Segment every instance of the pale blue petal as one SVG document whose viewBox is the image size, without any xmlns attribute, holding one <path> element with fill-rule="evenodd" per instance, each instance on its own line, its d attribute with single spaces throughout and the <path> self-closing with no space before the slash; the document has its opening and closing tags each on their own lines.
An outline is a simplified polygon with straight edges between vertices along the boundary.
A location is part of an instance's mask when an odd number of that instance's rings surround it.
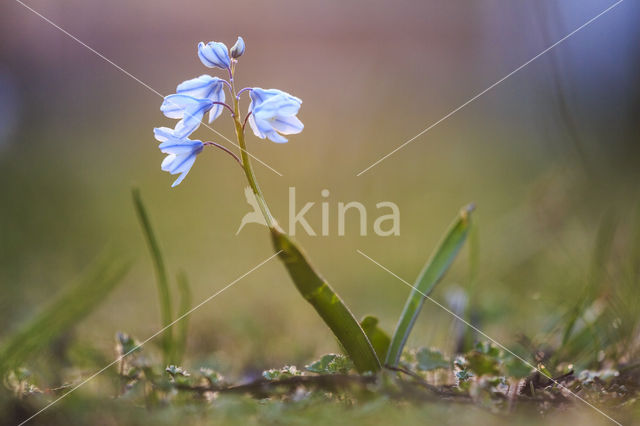
<svg viewBox="0 0 640 426">
<path fill-rule="evenodd" d="M 269 131 L 271 132 L 267 133 L 267 138 L 274 142 L 279 143 L 284 143 L 288 142 L 288 140 L 275 131 Z"/>
<path fill-rule="evenodd" d="M 271 131 L 274 130 L 270 121 L 270 117 L 267 117 L 267 119 L 263 118 L 259 115 L 255 115 L 257 116 L 254 116 L 254 123 L 256 127 L 260 134 L 265 135 Z"/>
<path fill-rule="evenodd" d="M 195 78 L 185 81 L 177 86 L 177 93 L 201 99 L 208 98 L 215 89 L 218 84 L 222 84 L 219 78 L 210 76 L 205 74 Z"/>
<path fill-rule="evenodd" d="M 224 103 L 226 98 L 225 97 L 225 92 L 221 83 L 210 95 L 209 98 L 212 102 L 217 102 Z M 224 109 L 224 106 L 219 104 L 213 104 L 212 108 L 209 113 L 209 123 L 211 123 L 220 116 Z"/>
<path fill-rule="evenodd" d="M 254 115 L 250 115 L 248 120 L 251 128 L 255 136 L 259 137 L 257 138 L 265 139 L 266 135 L 263 134 L 258 127 L 255 120 Z"/>
<path fill-rule="evenodd" d="M 162 152 L 167 154 L 182 155 L 194 152 L 199 153 L 202 149 L 204 145 L 201 141 L 197 140 L 195 141 L 187 139 L 182 140 L 174 139 L 162 143 L 158 146 L 161 151 Z"/>
<path fill-rule="evenodd" d="M 165 142 L 172 139 L 175 139 L 173 129 L 165 127 L 162 127 L 158 128 L 154 128 L 154 133 L 155 139 L 161 142 Z"/>
<path fill-rule="evenodd" d="M 283 134 L 295 134 L 299 133 L 303 130 L 304 126 L 302 122 L 298 118 L 294 116 L 285 117 L 283 116 L 278 116 L 272 120 L 272 125 L 275 130 Z"/>
<path fill-rule="evenodd" d="M 172 154 L 168 154 L 164 159 L 161 164 L 161 170 L 165 171 L 169 171 L 171 168 L 171 163 L 176 160 L 176 155 Z"/>
<path fill-rule="evenodd" d="M 160 108 L 164 115 L 170 118 L 178 119 L 179 118 L 183 118 L 186 110 L 194 111 L 200 109 L 200 108 L 207 109 L 211 107 L 211 101 L 208 99 L 200 99 L 181 94 L 171 94 L 173 95 L 166 96 Z"/>
</svg>

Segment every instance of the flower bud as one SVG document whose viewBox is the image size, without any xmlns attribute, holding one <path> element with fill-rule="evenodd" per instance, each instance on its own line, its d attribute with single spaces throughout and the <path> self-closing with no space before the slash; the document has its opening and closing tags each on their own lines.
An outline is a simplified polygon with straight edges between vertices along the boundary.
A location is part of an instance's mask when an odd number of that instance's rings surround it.
<svg viewBox="0 0 640 426">
<path fill-rule="evenodd" d="M 230 69 L 230 60 L 227 48 L 223 43 L 217 42 L 210 42 L 205 45 L 202 41 L 198 45 L 198 55 L 202 63 L 206 66 L 210 68 L 218 67 L 224 69 Z"/>
<path fill-rule="evenodd" d="M 245 45 L 244 41 L 242 37 L 238 37 L 237 41 L 236 42 L 232 47 L 230 51 L 231 55 L 232 58 L 236 59 L 243 55 L 243 54 L 245 50 Z"/>
</svg>

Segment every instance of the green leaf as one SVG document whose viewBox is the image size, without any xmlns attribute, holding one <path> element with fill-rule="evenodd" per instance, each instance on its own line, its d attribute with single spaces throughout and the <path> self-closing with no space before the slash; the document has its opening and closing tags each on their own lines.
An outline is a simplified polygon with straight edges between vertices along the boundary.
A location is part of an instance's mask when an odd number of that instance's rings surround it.
<svg viewBox="0 0 640 426">
<path fill-rule="evenodd" d="M 117 259 L 113 253 L 107 252 L 96 260 L 79 281 L 61 292 L 50 305 L 38 313 L 14 333 L 5 339 L 0 349 L 0 376 L 4 375 L 7 371 L 20 366 L 38 354 L 52 342 L 89 314 L 100 304 L 122 279 L 130 267 L 130 262 Z"/>
<path fill-rule="evenodd" d="M 321 359 L 305 366 L 305 369 L 311 372 L 321 374 L 347 374 L 353 367 L 353 363 L 349 358 L 339 354 L 326 354 Z"/>
<path fill-rule="evenodd" d="M 475 350 L 464 355 L 467 362 L 468 369 L 473 372 L 478 376 L 489 375 L 493 375 L 495 376 L 500 375 L 500 362 L 498 358 L 490 354 Z"/>
<path fill-rule="evenodd" d="M 432 292 L 435 286 L 442 278 L 456 257 L 466 239 L 470 226 L 470 217 L 474 205 L 469 205 L 461 210 L 457 218 L 446 233 L 444 238 L 439 244 L 419 275 L 407 301 L 397 324 L 386 358 L 386 364 L 393 367 L 397 366 L 403 349 L 424 302 L 425 298 Z"/>
<path fill-rule="evenodd" d="M 174 365 L 170 365 L 164 370 L 170 375 L 174 378 L 177 376 L 189 377 L 190 373 L 183 368 L 184 367 Z"/>
<path fill-rule="evenodd" d="M 381 368 L 380 363 L 372 346 L 365 333 L 354 316 L 342 300 L 329 284 L 312 267 L 303 253 L 289 237 L 277 227 L 272 227 L 271 232 L 274 246 L 296 286 L 304 298 L 311 304 L 334 334 L 353 362 L 358 372 L 377 372 Z"/>
<path fill-rule="evenodd" d="M 132 337 L 126 333 L 118 332 L 116 335 L 116 351 L 119 356 L 125 356 L 125 355 L 141 351 L 143 349 L 136 340 Z"/>
<path fill-rule="evenodd" d="M 145 207 L 138 188 L 132 188 L 132 195 L 135 209 L 146 240 L 148 245 L 154 266 L 162 321 L 162 325 L 166 327 L 172 322 L 172 305 L 170 292 L 166 269 L 161 251 L 153 230 Z M 162 343 L 163 353 L 163 363 L 166 365 L 173 362 L 174 351 L 173 330 L 169 326 L 163 333 Z"/>
<path fill-rule="evenodd" d="M 501 354 L 501 350 L 490 342 L 482 341 L 484 342 L 478 342 L 475 346 L 475 350 L 490 357 L 498 359 Z"/>
<path fill-rule="evenodd" d="M 206 379 L 210 386 L 222 386 L 226 384 L 224 376 L 218 372 L 212 369 L 203 367 L 200 368 L 200 372 L 205 379 Z"/>
<path fill-rule="evenodd" d="M 302 375 L 302 372 L 294 366 L 286 366 L 280 369 L 272 369 L 263 371 L 262 376 L 267 380 L 277 380 L 282 379 L 289 378 Z"/>
<path fill-rule="evenodd" d="M 418 369 L 425 371 L 430 371 L 435 370 L 441 368 L 449 368 L 451 365 L 451 363 L 445 359 L 442 353 L 438 350 L 425 348 L 422 348 L 417 351 L 416 355 L 416 359 L 418 364 Z"/>
<path fill-rule="evenodd" d="M 363 318 L 360 323 L 361 326 L 367 336 L 379 359 L 384 359 L 390 344 L 390 337 L 383 329 L 379 327 L 379 321 L 377 317 L 368 315 Z"/>
<path fill-rule="evenodd" d="M 504 368 L 507 376 L 512 377 L 518 379 L 524 378 L 530 375 L 534 371 L 531 367 L 524 363 L 520 360 L 514 357 L 507 357 L 503 362 Z"/>
</svg>

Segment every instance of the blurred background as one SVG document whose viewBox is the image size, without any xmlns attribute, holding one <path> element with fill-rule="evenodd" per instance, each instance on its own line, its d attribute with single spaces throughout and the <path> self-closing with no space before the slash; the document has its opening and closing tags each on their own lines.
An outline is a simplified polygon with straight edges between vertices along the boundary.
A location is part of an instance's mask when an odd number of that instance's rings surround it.
<svg viewBox="0 0 640 426">
<path fill-rule="evenodd" d="M 605 0 L 528 1 L 486 0 L 471 2 L 429 1 L 217 2 L 115 1 L 105 2 L 30 0 L 27 4 L 165 96 L 180 82 L 210 71 L 201 65 L 195 52 L 198 41 L 220 40 L 231 46 L 241 34 L 248 46 L 236 73 L 240 86 L 276 87 L 304 99 L 300 117 L 306 129 L 282 145 L 249 136 L 249 150 L 284 176 L 253 163 L 273 213 L 286 225 L 288 217 L 288 187 L 296 187 L 297 203 L 316 202 L 306 218 L 318 232 L 321 224 L 321 190 L 329 189 L 331 236 L 307 236 L 299 227 L 296 237 L 314 263 L 358 316 L 374 313 L 391 333 L 410 289 L 355 252 L 359 249 L 411 282 L 462 205 L 476 202 L 478 270 L 471 272 L 467 247 L 433 296 L 444 303 L 472 301 L 476 324 L 507 346 L 521 345 L 524 338 L 541 344 L 586 287 L 599 229 L 608 220 L 616 223 L 610 257 L 601 265 L 605 283 L 617 281 L 615 261 L 627 262 L 639 197 L 640 4 L 625 2 L 366 173 L 356 174 L 611 5 Z M 151 261 L 131 201 L 131 186 L 141 188 L 173 281 L 179 269 L 187 272 L 197 304 L 272 254 L 267 230 L 250 224 L 236 237 L 241 218 L 249 209 L 244 197 L 245 180 L 239 168 L 223 153 L 207 149 L 180 187 L 170 189 L 174 178 L 159 169 L 163 157 L 152 134 L 153 126 L 174 125 L 159 112 L 161 98 L 14 1 L 0 4 L 0 284 L 0 339 L 32 317 L 80 275 L 108 244 L 136 262 L 124 281 L 97 310 L 75 327 L 71 336 L 112 359 L 115 333 L 122 330 L 143 340 L 161 327 Z M 191 315 L 186 366 L 213 365 L 230 374 L 307 362 L 338 347 L 332 335 L 295 289 L 281 263 L 273 260 Z M 452 317 L 427 302 L 408 346 L 436 346 L 453 352 Z M 400 236 L 380 237 L 371 232 L 379 201 L 394 201 L 401 211 Z M 359 201 L 369 209 L 369 236 L 360 236 L 356 215 L 349 216 L 344 237 L 337 236 L 337 202 Z M 203 125 L 194 137 L 231 145 Z M 230 120 L 221 118 L 213 126 L 230 139 L 234 135 Z"/>
</svg>

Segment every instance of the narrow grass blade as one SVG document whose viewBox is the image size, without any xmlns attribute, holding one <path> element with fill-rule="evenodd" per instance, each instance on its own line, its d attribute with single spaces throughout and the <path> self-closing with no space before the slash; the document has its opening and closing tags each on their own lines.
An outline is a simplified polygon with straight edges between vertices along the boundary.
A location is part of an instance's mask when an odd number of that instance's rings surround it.
<svg viewBox="0 0 640 426">
<path fill-rule="evenodd" d="M 591 306 L 600 293 L 600 287 L 604 280 L 606 273 L 606 263 L 609 259 L 617 226 L 615 219 L 611 214 L 607 214 L 603 219 L 599 227 L 595 243 L 590 269 L 586 281 L 586 286 L 582 295 L 577 298 L 577 301 L 567 317 L 562 340 L 562 346 L 567 345 L 577 322 L 583 315 L 584 311 Z"/>
<path fill-rule="evenodd" d="M 403 349 L 424 302 L 425 295 L 429 295 L 448 269 L 458 253 L 466 239 L 470 226 L 470 215 L 473 209 L 473 205 L 469 205 L 462 210 L 441 241 L 419 275 L 404 308 L 394 332 L 386 359 L 385 364 L 393 367 L 397 366 Z"/>
<path fill-rule="evenodd" d="M 152 259 L 154 265 L 160 306 L 162 325 L 166 326 L 172 322 L 172 307 L 171 298 L 166 269 L 160 248 L 154 233 L 145 207 L 138 188 L 132 188 L 132 194 L 134 206 L 148 245 Z M 162 339 L 163 361 L 166 365 L 173 363 L 174 344 L 172 327 L 169 327 L 164 333 Z"/>
<path fill-rule="evenodd" d="M 180 317 L 189 311 L 192 306 L 192 294 L 186 273 L 184 271 L 180 271 L 177 276 L 177 282 L 180 299 L 180 306 L 176 317 Z M 186 348 L 188 331 L 189 317 L 186 316 L 177 324 L 175 344 L 175 360 L 176 364 L 181 365 Z"/>
<path fill-rule="evenodd" d="M 330 286 L 311 266 L 302 252 L 288 236 L 274 226 L 271 230 L 274 245 L 276 250 L 281 251 L 280 256 L 296 286 L 303 296 L 315 309 L 335 335 L 353 362 L 357 370 L 361 373 L 369 371 L 374 372 L 380 370 L 380 363 L 371 344 L 359 323 L 341 299 Z"/>
<path fill-rule="evenodd" d="M 22 365 L 31 358 L 37 355 L 53 341 L 74 325 L 79 322 L 97 307 L 124 277 L 131 263 L 116 259 L 113 254 L 104 254 L 90 266 L 84 276 L 70 287 L 66 289 L 49 305 L 5 340 L 0 347 L 0 377 L 12 369 Z"/>
</svg>

